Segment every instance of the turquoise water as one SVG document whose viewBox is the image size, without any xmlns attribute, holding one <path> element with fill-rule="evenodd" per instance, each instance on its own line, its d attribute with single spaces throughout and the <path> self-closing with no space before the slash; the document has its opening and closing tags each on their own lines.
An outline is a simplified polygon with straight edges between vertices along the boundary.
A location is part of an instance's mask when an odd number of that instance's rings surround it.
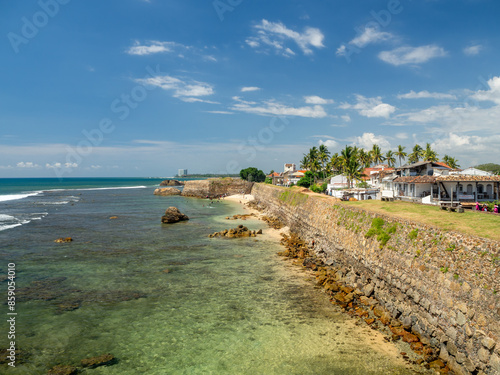
<svg viewBox="0 0 500 375">
<path fill-rule="evenodd" d="M 330 304 L 327 298 L 289 264 L 275 254 L 279 249 L 275 239 L 263 237 L 240 239 L 208 239 L 207 234 L 243 223 L 251 229 L 268 229 L 261 221 L 226 221 L 225 216 L 245 212 L 239 205 L 227 202 L 209 204 L 206 200 L 178 197 L 159 197 L 152 194 L 154 187 L 145 180 L 137 180 L 132 184 L 113 185 L 136 188 L 95 190 L 86 183 L 72 187 L 87 189 L 46 191 L 22 199 L 0 202 L 0 214 L 26 220 L 37 211 L 45 213 L 40 218 L 0 231 L 0 275 L 7 273 L 7 263 L 16 263 L 17 303 L 16 346 L 28 356 L 25 363 L 18 363 L 15 370 L 0 364 L 0 374 L 46 374 L 49 368 L 58 364 L 78 366 L 81 359 L 111 353 L 118 358 L 118 364 L 86 371 L 93 374 L 407 374 L 415 373 L 398 358 L 398 349 L 383 344 L 380 335 L 366 327 L 359 327 Z M 189 221 L 171 225 L 161 225 L 160 217 L 168 206 L 175 206 L 190 217 Z M 7 347 L 7 324 L 3 318 L 0 327 L 0 347 Z M 58 237 L 73 237 L 73 242 L 66 244 L 53 243 Z M 11 193 L 38 191 L 39 185 L 33 189 L 11 189 Z M 3 281 L 1 295 L 6 296 L 7 284 Z M 3 303 L 0 314 L 6 316 L 7 306 Z M 101 181 L 100 188 L 114 186 Z"/>
</svg>

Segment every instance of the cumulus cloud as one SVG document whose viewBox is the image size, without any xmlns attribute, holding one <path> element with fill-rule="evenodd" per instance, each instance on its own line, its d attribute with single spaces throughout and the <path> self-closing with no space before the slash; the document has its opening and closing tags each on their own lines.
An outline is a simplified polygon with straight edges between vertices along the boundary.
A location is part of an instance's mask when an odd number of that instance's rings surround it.
<svg viewBox="0 0 500 375">
<path fill-rule="evenodd" d="M 424 63 L 434 58 L 443 57 L 447 55 L 447 53 L 443 48 L 436 45 L 425 45 L 427 46 L 413 47 L 406 46 L 404 47 L 400 47 L 390 51 L 383 51 L 379 53 L 378 57 L 383 61 L 396 66 L 411 64 L 419 64 Z"/>
<path fill-rule="evenodd" d="M 320 139 L 319 141 L 319 145 L 324 145 L 329 149 L 335 149 L 339 147 L 339 143 L 336 140 L 332 139 L 328 139 L 324 141 Z"/>
<path fill-rule="evenodd" d="M 483 46 L 479 44 L 477 45 L 472 45 L 467 47 L 463 49 L 463 53 L 468 56 L 474 56 L 479 54 L 483 48 Z"/>
<path fill-rule="evenodd" d="M 425 91 L 416 92 L 412 90 L 409 93 L 398 95 L 398 99 L 419 99 L 424 98 L 441 99 L 445 99 L 456 100 L 457 98 L 455 95 L 443 93 L 431 92 L 424 90 Z"/>
<path fill-rule="evenodd" d="M 367 98 L 361 95 L 356 95 L 357 103 L 355 104 L 344 103 L 339 106 L 339 108 L 346 109 L 353 109 L 357 111 L 360 115 L 371 118 L 374 117 L 378 117 L 389 118 L 391 114 L 395 112 L 396 107 L 386 103 L 383 103 L 381 97 Z"/>
<path fill-rule="evenodd" d="M 321 105 L 298 107 L 291 107 L 278 103 L 273 100 L 265 101 L 261 103 L 250 102 L 244 101 L 237 97 L 232 98 L 238 102 L 229 109 L 237 111 L 267 116 L 293 116 L 311 118 L 323 118 L 327 116 L 327 114 Z"/>
<path fill-rule="evenodd" d="M 258 87 L 253 87 L 254 86 L 250 87 L 242 87 L 240 91 L 243 92 L 247 92 L 258 91 L 262 89 Z"/>
<path fill-rule="evenodd" d="M 304 99 L 307 104 L 318 104 L 322 105 L 326 104 L 330 104 L 334 103 L 334 100 L 330 99 L 325 99 L 318 96 L 304 96 Z"/>
<path fill-rule="evenodd" d="M 366 149 L 371 149 L 375 143 L 383 149 L 389 149 L 391 146 L 389 142 L 386 137 L 379 135 L 378 136 L 373 133 L 363 133 L 362 135 L 354 138 L 353 143 L 357 145 Z"/>
<path fill-rule="evenodd" d="M 216 103 L 214 102 L 206 101 L 198 98 L 200 97 L 213 95 L 215 92 L 212 85 L 206 83 L 188 79 L 184 80 L 171 76 L 166 75 L 162 76 L 157 76 L 141 79 L 137 79 L 136 82 L 146 85 L 156 86 L 168 91 L 173 91 L 173 96 L 187 102 L 203 102 Z"/>
<path fill-rule="evenodd" d="M 270 48 L 277 53 L 287 57 L 295 55 L 295 53 L 290 47 L 286 46 L 287 42 L 292 41 L 301 49 L 304 54 L 309 55 L 313 53 L 313 48 L 324 48 L 323 41 L 324 35 L 318 28 L 306 27 L 302 33 L 290 29 L 280 22 L 270 22 L 264 19 L 260 23 L 253 27 L 257 34 L 246 39 L 246 43 L 253 48 L 265 47 Z"/>
<path fill-rule="evenodd" d="M 32 162 L 20 162 L 15 166 L 18 168 L 39 168 L 41 167 L 37 164 Z"/>
<path fill-rule="evenodd" d="M 487 81 L 489 88 L 489 90 L 478 90 L 475 94 L 471 95 L 471 98 L 480 101 L 490 101 L 500 105 L 500 77 L 494 77 Z"/>
</svg>

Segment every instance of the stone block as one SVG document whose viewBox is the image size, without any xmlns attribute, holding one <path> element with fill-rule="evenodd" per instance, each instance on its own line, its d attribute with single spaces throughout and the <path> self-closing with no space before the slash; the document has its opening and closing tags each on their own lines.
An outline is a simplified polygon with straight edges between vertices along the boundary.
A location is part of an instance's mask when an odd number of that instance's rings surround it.
<svg viewBox="0 0 500 375">
<path fill-rule="evenodd" d="M 495 353 L 491 355 L 490 361 L 490 365 L 493 370 L 497 372 L 496 373 L 500 374 L 500 356 L 499 356 Z"/>
<path fill-rule="evenodd" d="M 460 311 L 457 311 L 457 318 L 456 320 L 458 325 L 463 326 L 466 322 L 466 318 L 464 314 Z"/>
<path fill-rule="evenodd" d="M 453 342 L 449 341 L 448 341 L 446 346 L 448 353 L 455 357 L 457 355 L 458 351 L 457 347 L 456 346 Z"/>
<path fill-rule="evenodd" d="M 449 327 L 446 331 L 446 335 L 454 341 L 456 340 L 457 336 L 457 330 L 455 328 L 451 327 Z"/>
<path fill-rule="evenodd" d="M 484 337 L 482 341 L 481 342 L 483 346 L 489 350 L 491 350 L 495 347 L 495 343 L 496 344 L 494 340 L 488 337 Z"/>
<path fill-rule="evenodd" d="M 483 348 L 480 348 L 478 351 L 478 357 L 482 362 L 486 363 L 489 361 L 490 357 L 490 353 L 487 349 Z"/>
</svg>

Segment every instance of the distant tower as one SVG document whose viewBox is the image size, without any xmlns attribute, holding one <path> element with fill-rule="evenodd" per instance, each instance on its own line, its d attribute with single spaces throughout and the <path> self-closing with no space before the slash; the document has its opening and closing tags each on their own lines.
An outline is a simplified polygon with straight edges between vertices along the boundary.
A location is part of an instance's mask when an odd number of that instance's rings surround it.
<svg viewBox="0 0 500 375">
<path fill-rule="evenodd" d="M 178 169 L 178 177 L 184 177 L 188 175 L 188 170 L 186 169 Z"/>
</svg>

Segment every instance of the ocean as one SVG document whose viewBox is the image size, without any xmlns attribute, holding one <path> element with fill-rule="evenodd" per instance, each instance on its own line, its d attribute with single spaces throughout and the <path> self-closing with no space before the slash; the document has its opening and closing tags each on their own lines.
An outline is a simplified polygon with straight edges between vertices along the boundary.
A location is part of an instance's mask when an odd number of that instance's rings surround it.
<svg viewBox="0 0 500 375">
<path fill-rule="evenodd" d="M 79 366 L 82 359 L 110 353 L 117 359 L 115 364 L 85 371 L 90 374 L 262 374 L 266 375 L 315 374 L 414 374 L 415 370 L 403 362 L 397 348 L 383 341 L 381 334 L 341 313 L 300 269 L 275 254 L 282 249 L 275 239 L 266 237 L 234 239 L 208 238 L 208 234 L 241 224 L 266 232 L 267 226 L 259 220 L 227 221 L 225 216 L 246 213 L 238 203 L 226 201 L 210 203 L 205 199 L 154 196 L 153 192 L 161 180 L 152 178 L 82 179 L 0 179 L 0 277 L 1 283 L 0 374 L 45 374 L 55 365 Z M 178 207 L 191 220 L 171 225 L 161 224 L 160 218 L 168 206 Z M 9 311 L 8 296 L 9 270 L 15 272 L 15 307 Z M 2 361 L 11 342 L 15 341 L 16 353 L 15 368 Z M 15 316 L 14 339 L 8 337 L 12 332 L 12 324 L 6 320 Z M 74 241 L 56 244 L 55 239 L 71 237 Z"/>
</svg>

